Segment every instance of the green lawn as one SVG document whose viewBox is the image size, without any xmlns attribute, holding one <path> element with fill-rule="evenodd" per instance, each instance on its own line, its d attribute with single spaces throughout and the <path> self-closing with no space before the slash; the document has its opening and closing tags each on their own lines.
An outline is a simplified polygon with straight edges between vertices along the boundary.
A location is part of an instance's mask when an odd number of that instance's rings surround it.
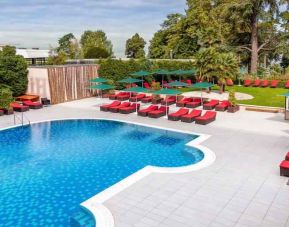
<svg viewBox="0 0 289 227">
<path fill-rule="evenodd" d="M 234 86 L 235 91 L 238 92 L 245 93 L 253 96 L 255 98 L 251 100 L 248 100 L 238 101 L 238 103 L 243 104 L 254 105 L 261 106 L 280 107 L 284 107 L 285 102 L 284 100 L 285 98 L 279 95 L 289 92 L 289 90 L 288 89 L 278 88 L 272 89 L 274 88 L 258 88 L 252 87 Z M 180 90 L 184 92 L 190 91 L 193 91 L 193 89 L 185 88 L 184 88 Z M 213 86 L 213 90 L 219 90 L 219 86 L 215 86 L 214 88 Z M 226 87 L 226 90 L 230 90 L 232 88 L 230 87 Z"/>
</svg>

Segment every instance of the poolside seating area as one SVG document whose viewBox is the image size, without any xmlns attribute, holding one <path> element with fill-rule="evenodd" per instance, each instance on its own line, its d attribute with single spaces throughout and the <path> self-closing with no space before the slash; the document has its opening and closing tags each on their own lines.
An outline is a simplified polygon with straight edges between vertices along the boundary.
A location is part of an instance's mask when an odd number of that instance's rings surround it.
<svg viewBox="0 0 289 227">
<path fill-rule="evenodd" d="M 266 88 L 268 87 L 273 88 L 277 88 L 277 87 L 279 83 L 279 81 L 277 80 L 272 80 L 271 82 L 268 80 L 261 80 L 257 79 L 253 81 L 254 80 L 246 79 L 244 82 L 244 86 L 247 87 L 251 87 L 249 86 L 256 87 Z M 285 88 L 288 89 L 289 89 L 289 79 L 285 84 Z"/>
</svg>

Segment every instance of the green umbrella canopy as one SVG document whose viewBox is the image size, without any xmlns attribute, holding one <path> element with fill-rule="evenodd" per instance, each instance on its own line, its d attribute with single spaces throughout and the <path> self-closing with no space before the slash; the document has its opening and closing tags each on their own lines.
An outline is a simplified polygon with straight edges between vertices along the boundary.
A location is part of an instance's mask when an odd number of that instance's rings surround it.
<svg viewBox="0 0 289 227">
<path fill-rule="evenodd" d="M 175 82 L 171 82 L 165 85 L 167 85 L 173 87 L 184 87 L 188 86 L 188 84 L 183 82 L 177 81 L 173 81 Z"/>
<path fill-rule="evenodd" d="M 142 77 L 151 75 L 153 73 L 151 73 L 147 71 L 137 71 L 139 72 L 135 72 L 131 74 L 130 75 L 138 77 Z"/>
<path fill-rule="evenodd" d="M 289 97 L 289 92 L 287 93 L 280 96 L 282 96 Z"/>
<path fill-rule="evenodd" d="M 140 93 L 147 93 L 151 92 L 151 90 L 140 87 L 132 87 L 130 88 L 124 89 L 123 91 L 131 92 Z"/>
<path fill-rule="evenodd" d="M 185 73 L 184 75 L 190 75 L 191 74 L 195 75 L 197 72 L 197 70 L 196 69 L 192 69 L 190 70 L 184 70 L 184 74 Z"/>
<path fill-rule="evenodd" d="M 182 93 L 182 92 L 179 91 L 174 89 L 163 89 L 153 92 L 153 94 L 160 95 L 178 95 Z"/>
<path fill-rule="evenodd" d="M 104 84 L 100 84 L 98 85 L 93 85 L 89 87 L 90 89 L 105 90 L 113 89 L 114 87 L 115 86 Z"/>
<path fill-rule="evenodd" d="M 100 78 L 95 78 L 90 80 L 90 82 L 97 83 L 103 83 L 109 81 L 107 79 L 103 78 L 102 78 L 98 77 Z"/>
<path fill-rule="evenodd" d="M 130 84 L 135 83 L 143 81 L 142 80 L 131 78 L 127 78 L 119 81 L 118 82 L 122 83 L 126 83 Z"/>
<path fill-rule="evenodd" d="M 195 88 L 204 89 L 209 88 L 214 86 L 214 84 L 207 82 L 199 82 L 201 83 L 197 83 L 190 86 L 188 87 Z"/>
<path fill-rule="evenodd" d="M 169 75 L 172 73 L 170 71 L 166 70 L 155 70 L 157 71 L 153 71 L 152 74 L 161 75 Z"/>
<path fill-rule="evenodd" d="M 184 72 L 186 71 L 182 70 L 178 69 L 180 70 L 175 70 L 168 73 L 171 75 L 184 75 Z"/>
</svg>

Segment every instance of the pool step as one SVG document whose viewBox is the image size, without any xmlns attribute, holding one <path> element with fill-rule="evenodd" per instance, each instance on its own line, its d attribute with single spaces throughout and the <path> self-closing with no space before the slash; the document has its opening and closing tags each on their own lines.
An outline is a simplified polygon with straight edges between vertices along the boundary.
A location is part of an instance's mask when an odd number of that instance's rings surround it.
<svg viewBox="0 0 289 227">
<path fill-rule="evenodd" d="M 70 226 L 73 227 L 96 227 L 94 219 L 89 212 L 82 208 L 80 208 L 78 212 L 73 215 L 70 219 Z"/>
</svg>

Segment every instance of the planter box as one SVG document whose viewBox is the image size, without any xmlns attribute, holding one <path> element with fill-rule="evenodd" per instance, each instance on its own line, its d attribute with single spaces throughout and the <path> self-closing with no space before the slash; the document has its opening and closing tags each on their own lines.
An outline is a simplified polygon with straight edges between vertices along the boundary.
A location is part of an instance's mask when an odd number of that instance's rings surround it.
<svg viewBox="0 0 289 227">
<path fill-rule="evenodd" d="M 237 104 L 237 106 L 229 106 L 228 109 L 229 114 L 230 113 L 234 113 L 240 110 L 240 108 Z"/>
</svg>

